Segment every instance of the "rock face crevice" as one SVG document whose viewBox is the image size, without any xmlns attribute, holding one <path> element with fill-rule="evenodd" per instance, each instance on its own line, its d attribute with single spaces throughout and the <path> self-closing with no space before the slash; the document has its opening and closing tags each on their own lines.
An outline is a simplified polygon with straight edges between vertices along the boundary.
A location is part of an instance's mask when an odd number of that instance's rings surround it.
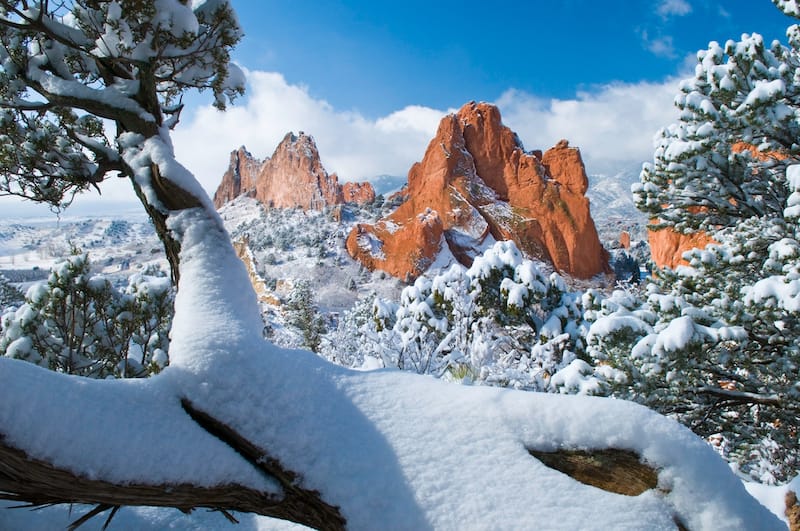
<svg viewBox="0 0 800 531">
<path fill-rule="evenodd" d="M 268 207 L 281 208 L 301 207 L 305 210 L 321 210 L 326 207 L 347 202 L 364 203 L 374 200 L 375 194 L 370 183 L 345 183 L 340 186 L 336 173 L 329 174 L 322 165 L 317 147 L 312 137 L 300 131 L 299 136 L 289 132 L 280 143 L 271 157 L 263 161 L 256 159 L 243 147 L 231 153 L 230 163 L 214 196 L 215 207 L 219 208 L 227 202 L 242 195 L 255 198 Z"/>
<path fill-rule="evenodd" d="M 411 280 L 425 271 L 441 252 L 449 252 L 461 263 L 468 264 L 492 238 L 496 240 L 512 240 L 530 256 L 550 261 L 558 270 L 579 278 L 588 278 L 608 270 L 608 257 L 599 240 L 585 193 L 588 187 L 588 180 L 579 150 L 562 141 L 546 152 L 526 152 L 516 134 L 503 124 L 498 108 L 489 104 L 471 102 L 441 121 L 435 138 L 431 141 L 421 162 L 414 164 L 408 174 L 407 199 L 391 214 L 372 225 L 359 223 L 348 236 L 347 247 L 350 254 L 370 269 L 379 269 L 405 280 Z"/>
</svg>

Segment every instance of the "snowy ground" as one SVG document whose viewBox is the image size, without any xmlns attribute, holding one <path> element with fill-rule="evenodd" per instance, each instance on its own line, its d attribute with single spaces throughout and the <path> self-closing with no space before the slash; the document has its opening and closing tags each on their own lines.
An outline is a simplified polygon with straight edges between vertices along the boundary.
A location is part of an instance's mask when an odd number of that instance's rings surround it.
<svg viewBox="0 0 800 531">
<path fill-rule="evenodd" d="M 369 272 L 351 258 L 345 248 L 346 237 L 356 222 L 373 222 L 378 214 L 347 207 L 342 212 L 342 220 L 336 221 L 330 213 L 294 209 L 265 211 L 254 199 L 240 197 L 224 206 L 219 213 L 233 239 L 246 235 L 262 276 L 273 283 L 289 280 L 306 280 L 310 282 L 317 302 L 324 313 L 341 312 L 352 307 L 357 298 L 374 292 L 383 297 L 396 297 L 403 287 L 400 282 L 382 272 Z"/>
<path fill-rule="evenodd" d="M 260 314 L 244 268 L 212 218 L 190 210 L 172 220 L 172 227 L 182 235 L 182 274 L 172 332 L 171 365 L 157 376 L 144 380 L 87 380 L 50 372 L 17 360 L 0 359 L 0 418 L 7 442 L 66 469 L 93 470 L 100 477 L 122 482 L 155 481 L 159 483 L 224 484 L 233 481 L 267 493 L 276 487 L 230 449 L 196 425 L 181 408 L 178 397 L 189 397 L 197 408 L 221 420 L 292 470 L 302 471 L 304 484 L 338 507 L 353 529 L 409 529 L 516 528 L 536 514 L 536 527 L 550 529 L 674 529 L 674 514 L 692 529 L 780 529 L 782 524 L 752 498 L 713 449 L 682 426 L 639 405 L 612 399 L 532 393 L 485 387 L 465 387 L 399 371 L 354 372 L 334 366 L 307 352 L 278 349 L 262 340 Z M 527 448 L 547 451 L 563 448 L 616 448 L 633 450 L 659 470 L 659 489 L 636 496 L 617 495 L 582 484 L 530 457 Z M 166 528 L 172 523 L 140 520 L 134 527 Z M 57 403 L 45 398 L 54 395 L 70 398 Z M 130 518 L 148 518 L 135 511 Z"/>
<path fill-rule="evenodd" d="M 254 515 L 236 513 L 235 517 L 241 522 L 237 525 L 231 524 L 220 512 L 212 512 L 200 509 L 187 515 L 175 509 L 169 509 L 146 507 L 127 507 L 119 510 L 109 527 L 111 531 L 181 530 L 189 531 L 196 530 L 230 529 L 232 531 L 289 531 L 309 528 L 288 522 Z M 15 509 L 5 509 L 15 505 L 9 502 L 0 502 L 0 529 L 11 531 L 51 531 L 67 529 L 70 524 L 90 510 L 93 506 L 75 506 L 71 508 L 67 506 L 51 507 L 35 510 L 25 508 Z M 106 512 L 84 524 L 80 529 L 87 531 L 100 531 L 107 517 Z"/>
<path fill-rule="evenodd" d="M 145 213 L 140 211 L 123 212 L 117 215 L 80 217 L 64 216 L 60 218 L 54 215 L 31 218 L 0 218 L 0 272 L 7 272 L 31 270 L 47 270 L 58 260 L 70 254 L 72 247 L 88 253 L 93 263 L 100 272 L 129 274 L 151 265 L 166 267 L 163 249 Z M 7 274 L 13 281 L 12 274 Z"/>
</svg>

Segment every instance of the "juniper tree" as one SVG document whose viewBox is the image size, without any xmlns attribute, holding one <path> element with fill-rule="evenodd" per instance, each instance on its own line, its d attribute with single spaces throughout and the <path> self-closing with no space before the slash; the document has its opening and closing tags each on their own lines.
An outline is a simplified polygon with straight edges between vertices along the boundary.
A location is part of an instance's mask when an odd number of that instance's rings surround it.
<svg viewBox="0 0 800 531">
<path fill-rule="evenodd" d="M 0 311 L 7 306 L 15 305 L 23 301 L 23 293 L 10 282 L 6 276 L 0 274 Z"/>
<path fill-rule="evenodd" d="M 168 279 L 136 275 L 129 279 L 128 286 L 120 290 L 107 279 L 92 274 L 88 254 L 77 254 L 57 263 L 52 269 L 46 282 L 32 287 L 19 307 L 0 316 L 0 355 L 21 359 L 61 372 L 99 378 L 114 377 L 136 377 L 158 372 L 166 365 L 173 292 Z"/>
<path fill-rule="evenodd" d="M 243 91 L 243 75 L 230 61 L 230 51 L 242 35 L 229 3 L 221 1 L 194 2 L 174 0 L 163 6 L 157 2 L 77 0 L 62 2 L 20 0 L 0 2 L 0 195 L 14 195 L 48 204 L 57 209 L 65 208 L 76 193 L 99 187 L 111 174 L 127 175 L 165 244 L 174 277 L 178 276 L 177 259 L 179 245 L 165 228 L 166 211 L 199 204 L 197 191 L 186 191 L 169 179 L 180 181 L 183 168 L 151 166 L 151 190 L 145 192 L 130 165 L 146 143 L 162 145 L 164 160 L 171 150 L 166 132 L 178 123 L 183 106 L 181 97 L 188 89 L 211 90 L 218 108 Z"/>
<path fill-rule="evenodd" d="M 305 280 L 297 280 L 294 285 L 286 301 L 285 310 L 287 324 L 295 328 L 300 332 L 302 339 L 302 346 L 315 352 L 319 351 L 321 341 L 326 329 L 324 320 L 315 302 L 314 296 L 309 282 Z"/>
</svg>

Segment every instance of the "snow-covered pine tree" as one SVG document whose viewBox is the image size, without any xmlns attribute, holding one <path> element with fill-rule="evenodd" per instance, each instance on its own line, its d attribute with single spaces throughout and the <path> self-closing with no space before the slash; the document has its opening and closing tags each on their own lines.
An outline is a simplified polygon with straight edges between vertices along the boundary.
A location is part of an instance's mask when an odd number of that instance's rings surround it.
<svg viewBox="0 0 800 531">
<path fill-rule="evenodd" d="M 646 403 L 662 412 L 672 414 L 703 436 L 721 435 L 728 440 L 729 457 L 755 479 L 771 483 L 790 478 L 800 465 L 800 391 L 798 341 L 798 223 L 800 198 L 797 164 L 800 159 L 800 28 L 796 24 L 787 29 L 788 46 L 775 41 L 768 47 L 757 33 L 720 45 L 714 42 L 699 54 L 694 77 L 683 82 L 675 102 L 681 112 L 680 121 L 665 128 L 658 134 L 653 163 L 645 165 L 634 194 L 638 207 L 653 219 L 654 227 L 685 233 L 704 231 L 717 243 L 685 255 L 691 266 L 661 271 L 639 301 L 617 292 L 599 306 L 588 336 L 589 353 L 627 372 L 627 383 L 617 387 L 617 394 Z M 794 2 L 776 2 L 789 16 L 800 17 Z"/>
<path fill-rule="evenodd" d="M 796 112 L 800 103 L 800 88 L 795 80 L 800 67 L 800 29 L 793 25 L 787 31 L 788 47 L 776 41 L 767 47 L 760 34 L 744 35 L 740 41 L 729 40 L 723 46 L 711 41 L 707 50 L 700 51 L 694 77 L 683 81 L 674 103 L 680 111 L 680 121 L 662 129 L 657 137 L 653 164 L 644 165 L 639 184 L 634 186 L 634 197 L 638 208 L 649 215 L 661 227 L 668 227 L 683 233 L 698 231 L 715 232 L 721 228 L 734 226 L 745 217 L 780 217 L 790 192 L 783 177 L 787 166 L 797 161 L 800 154 L 800 118 Z"/>
<path fill-rule="evenodd" d="M 0 273 L 0 311 L 9 306 L 21 303 L 24 298 L 24 294 L 11 283 L 7 277 Z"/>
<path fill-rule="evenodd" d="M 347 343 L 357 349 L 359 363 L 375 357 L 385 366 L 429 374 L 454 380 L 525 389 L 573 393 L 599 394 L 605 391 L 605 373 L 614 373 L 606 368 L 595 369 L 582 358 L 584 327 L 579 293 L 569 290 L 561 277 L 555 273 L 548 276 L 533 262 L 525 258 L 512 241 L 497 243 L 475 259 L 470 269 L 457 264 L 432 276 L 424 275 L 402 291 L 399 303 L 375 297 L 370 319 L 362 315 L 367 305 L 360 305 L 359 316 L 345 316 L 342 322 L 358 319 L 354 340 Z M 331 345 L 329 359 L 347 360 L 335 356 L 335 345 Z"/>
<path fill-rule="evenodd" d="M 315 352 L 319 351 L 322 336 L 326 331 L 325 323 L 316 305 L 314 295 L 309 282 L 305 280 L 296 280 L 285 304 L 285 312 L 287 324 L 297 329 L 302 337 L 302 346 Z"/>
<path fill-rule="evenodd" d="M 367 360 L 378 360 L 380 347 L 375 330 L 373 312 L 373 307 L 376 296 L 374 292 L 358 299 L 353 307 L 343 313 L 339 319 L 335 328 L 326 334 L 321 345 L 320 355 L 332 362 L 347 367 L 362 368 Z"/>
</svg>

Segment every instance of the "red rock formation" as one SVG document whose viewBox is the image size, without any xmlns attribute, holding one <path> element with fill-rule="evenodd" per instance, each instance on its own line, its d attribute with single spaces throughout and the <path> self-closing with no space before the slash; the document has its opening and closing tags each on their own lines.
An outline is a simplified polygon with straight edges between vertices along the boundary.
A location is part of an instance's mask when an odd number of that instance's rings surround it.
<svg viewBox="0 0 800 531">
<path fill-rule="evenodd" d="M 328 174 L 322 165 L 316 145 L 312 137 L 301 132 L 296 136 L 290 132 L 286 135 L 270 158 L 262 162 L 254 159 L 243 147 L 232 153 L 230 167 L 226 172 L 214 196 L 214 203 L 217 208 L 236 197 L 245 194 L 255 198 L 262 203 L 270 207 L 283 208 L 300 207 L 305 210 L 312 209 L 320 210 L 327 206 L 350 202 L 363 203 L 372 201 L 376 196 L 370 183 L 347 183 L 339 186 L 337 174 Z"/>
<path fill-rule="evenodd" d="M 423 264 L 431 264 L 440 250 L 443 237 L 443 223 L 437 212 L 428 209 L 417 215 L 413 221 L 399 225 L 387 218 L 373 225 L 359 224 L 351 231 L 346 242 L 347 249 L 351 256 L 355 257 L 370 270 L 380 269 L 407 282 L 412 280 L 424 270 Z"/>
<path fill-rule="evenodd" d="M 222 180 L 214 195 L 214 203 L 217 208 L 241 195 L 246 195 L 251 197 L 255 197 L 256 183 L 260 169 L 263 163 L 254 158 L 243 146 L 231 153 L 229 167 L 223 176 Z"/>
<path fill-rule="evenodd" d="M 579 151 L 563 141 L 543 154 L 525 152 L 516 134 L 502 124 L 499 110 L 490 104 L 472 102 L 442 120 L 435 138 L 430 142 L 422 161 L 413 165 L 408 176 L 408 198 L 391 215 L 374 225 L 359 224 L 349 235 L 347 246 L 349 253 L 370 269 L 381 269 L 401 278 L 410 279 L 420 275 L 432 262 L 436 253 L 446 247 L 462 263 L 469 264 L 490 235 L 497 240 L 514 240 L 527 255 L 551 261 L 557 269 L 580 278 L 587 278 L 608 270 L 607 255 L 599 241 L 589 210 L 589 200 L 583 195 L 589 184 Z M 417 254 L 412 252 L 420 242 L 426 243 Z"/>
<path fill-rule="evenodd" d="M 276 295 L 268 288 L 266 283 L 257 270 L 257 265 L 253 254 L 250 248 L 249 240 L 246 236 L 243 238 L 232 242 L 235 251 L 240 260 L 244 263 L 246 268 L 252 285 L 260 302 L 276 306 L 280 306 L 280 301 Z"/>
<path fill-rule="evenodd" d="M 555 147 L 545 152 L 541 159 L 543 164 L 552 178 L 565 187 L 571 192 L 575 194 L 584 195 L 588 189 L 588 178 L 586 174 L 585 169 L 579 150 L 575 149 L 569 149 L 567 140 L 560 140 Z"/>
<path fill-rule="evenodd" d="M 399 190 L 390 194 L 386 199 L 387 202 L 397 201 L 398 203 L 406 201 L 409 197 L 407 183 Z"/>
<path fill-rule="evenodd" d="M 344 202 L 348 202 L 362 204 L 372 202 L 375 198 L 375 193 L 372 185 L 368 182 L 355 183 L 351 182 L 346 182 L 341 187 L 341 192 Z"/>
<path fill-rule="evenodd" d="M 620 239 L 619 242 L 622 249 L 629 250 L 631 245 L 631 243 L 630 234 L 626 231 L 622 231 L 620 235 Z"/>
<path fill-rule="evenodd" d="M 708 244 L 715 243 L 714 239 L 704 232 L 698 232 L 691 234 L 682 234 L 668 228 L 657 230 L 653 230 L 648 227 L 648 237 L 651 254 L 651 258 L 658 268 L 662 268 L 667 267 L 673 269 L 679 265 L 688 265 L 688 262 L 682 258 L 683 253 L 696 248 L 701 249 L 705 248 Z"/>
</svg>

